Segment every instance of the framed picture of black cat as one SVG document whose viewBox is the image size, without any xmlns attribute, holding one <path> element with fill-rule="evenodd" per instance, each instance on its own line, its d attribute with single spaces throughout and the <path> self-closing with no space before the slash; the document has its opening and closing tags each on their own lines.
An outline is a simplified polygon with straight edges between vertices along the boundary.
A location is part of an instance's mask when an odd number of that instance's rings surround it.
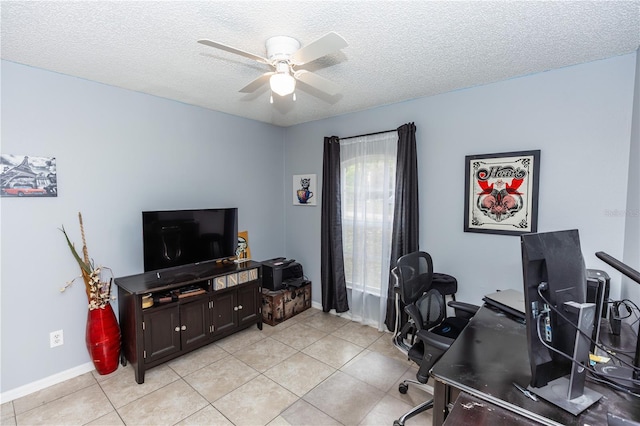
<svg viewBox="0 0 640 426">
<path fill-rule="evenodd" d="M 316 206 L 317 204 L 316 188 L 317 184 L 317 179 L 316 174 L 304 174 L 300 175 L 293 175 L 293 204 L 299 206 Z"/>
</svg>

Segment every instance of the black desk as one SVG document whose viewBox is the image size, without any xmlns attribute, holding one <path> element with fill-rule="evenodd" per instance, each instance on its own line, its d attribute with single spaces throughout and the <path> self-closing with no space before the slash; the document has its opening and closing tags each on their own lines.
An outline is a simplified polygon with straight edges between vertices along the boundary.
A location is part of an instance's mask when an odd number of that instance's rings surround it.
<svg viewBox="0 0 640 426">
<path fill-rule="evenodd" d="M 491 426 L 537 426 L 540 424 L 531 420 L 525 419 L 513 412 L 474 397 L 466 393 L 462 392 L 458 397 L 443 426 L 475 425 L 478 426 L 484 425 Z"/>
<path fill-rule="evenodd" d="M 539 398 L 538 402 L 528 399 L 512 385 L 513 381 L 526 388 L 530 381 L 530 373 L 525 326 L 505 316 L 486 307 L 482 307 L 477 313 L 450 348 L 436 364 L 431 371 L 434 381 L 434 393 L 433 424 L 438 426 L 442 424 L 448 412 L 449 404 L 453 403 L 461 391 L 525 417 L 548 425 L 607 425 L 607 411 L 640 422 L 640 402 L 637 398 L 612 390 L 608 387 L 587 381 L 586 386 L 602 394 L 602 399 L 577 417 Z"/>
<path fill-rule="evenodd" d="M 636 348 L 637 338 L 636 334 L 628 323 L 624 322 L 621 325 L 621 331 L 619 335 L 615 335 L 611 334 L 610 322 L 603 318 L 600 325 L 600 343 L 606 347 L 623 356 L 626 361 L 632 363 Z M 608 356 L 605 352 L 603 355 Z"/>
</svg>

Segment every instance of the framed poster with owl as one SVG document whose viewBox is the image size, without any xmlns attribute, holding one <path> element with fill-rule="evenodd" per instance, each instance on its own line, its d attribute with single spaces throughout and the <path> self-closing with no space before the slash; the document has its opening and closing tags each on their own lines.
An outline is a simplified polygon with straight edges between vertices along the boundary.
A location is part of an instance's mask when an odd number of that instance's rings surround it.
<svg viewBox="0 0 640 426">
<path fill-rule="evenodd" d="M 316 190 L 317 180 L 316 174 L 304 174 L 302 175 L 293 175 L 293 204 L 300 206 L 316 206 L 317 202 Z"/>
</svg>

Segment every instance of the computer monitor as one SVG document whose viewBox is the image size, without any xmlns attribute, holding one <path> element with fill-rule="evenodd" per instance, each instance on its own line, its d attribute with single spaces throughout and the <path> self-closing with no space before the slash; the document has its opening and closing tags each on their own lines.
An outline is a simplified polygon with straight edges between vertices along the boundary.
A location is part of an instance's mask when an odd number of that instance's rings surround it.
<svg viewBox="0 0 640 426">
<path fill-rule="evenodd" d="M 592 333 L 595 316 L 595 305 L 586 303 L 587 285 L 587 275 L 577 229 L 552 232 L 521 235 L 521 246 L 528 346 L 531 371 L 530 390 L 566 410 L 576 415 L 598 400 L 600 395 L 584 387 L 585 371 L 580 365 L 588 365 L 589 337 Z"/>
</svg>

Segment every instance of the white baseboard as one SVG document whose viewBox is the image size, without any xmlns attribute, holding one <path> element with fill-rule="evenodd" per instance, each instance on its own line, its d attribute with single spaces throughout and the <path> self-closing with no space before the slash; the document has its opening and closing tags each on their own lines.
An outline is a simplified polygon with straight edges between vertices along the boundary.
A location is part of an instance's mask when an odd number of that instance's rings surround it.
<svg viewBox="0 0 640 426">
<path fill-rule="evenodd" d="M 19 387 L 2 393 L 0 395 L 0 403 L 5 403 L 30 394 L 51 386 L 94 370 L 95 368 L 92 362 L 88 362 L 88 363 L 69 369 L 45 378 Z M 317 309 L 322 310 L 322 303 L 312 301 L 312 307 Z M 336 315 L 335 311 L 329 312 Z"/>
<path fill-rule="evenodd" d="M 81 375 L 96 369 L 91 361 L 73 368 L 61 372 L 36 381 L 19 387 L 2 393 L 0 395 L 0 403 L 5 403 L 30 394 Z"/>
</svg>

